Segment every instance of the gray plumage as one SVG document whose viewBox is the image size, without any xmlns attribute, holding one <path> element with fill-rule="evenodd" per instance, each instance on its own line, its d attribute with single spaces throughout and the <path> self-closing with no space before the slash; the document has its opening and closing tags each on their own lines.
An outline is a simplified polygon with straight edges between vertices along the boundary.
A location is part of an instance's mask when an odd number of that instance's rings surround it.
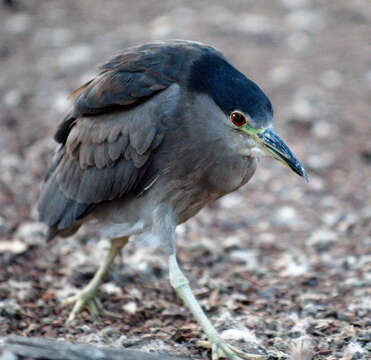
<svg viewBox="0 0 371 360">
<path fill-rule="evenodd" d="M 248 181 L 255 169 L 256 160 L 235 153 L 246 144 L 245 136 L 235 134 L 226 122 L 224 113 L 207 94 L 200 92 L 191 92 L 187 81 L 191 74 L 192 65 L 205 55 L 224 59 L 223 55 L 213 48 L 197 43 L 181 41 L 172 41 L 149 44 L 129 49 L 103 66 L 99 75 L 73 93 L 74 105 L 71 112 L 57 130 L 56 139 L 61 145 L 54 158 L 41 193 L 38 208 L 41 220 L 50 226 L 50 237 L 71 233 L 67 228 L 77 229 L 76 222 L 80 224 L 90 213 L 100 214 L 99 208 L 110 206 L 105 202 L 119 199 L 126 204 L 125 196 L 130 197 L 131 202 L 138 201 L 135 194 L 145 197 L 150 185 L 154 194 L 160 189 L 161 196 L 150 195 L 149 203 L 159 205 L 163 203 L 174 209 L 177 224 L 185 221 L 203 207 L 206 203 L 234 190 Z M 119 221 L 127 223 L 123 215 Z"/>
<path fill-rule="evenodd" d="M 261 358 L 255 354 L 245 354 L 221 339 L 193 295 L 186 278 L 177 264 L 175 233 L 176 226 L 192 217 L 209 202 L 233 191 L 246 184 L 255 172 L 259 156 L 266 155 L 272 156 L 306 178 L 306 174 L 300 163 L 272 128 L 273 108 L 268 98 L 258 86 L 233 67 L 218 50 L 200 43 L 177 40 L 148 44 L 128 49 L 102 67 L 99 75 L 72 93 L 74 101 L 72 110 L 58 128 L 55 137 L 60 144 L 45 178 L 38 205 L 41 220 L 49 226 L 48 238 L 72 235 L 83 224 L 88 224 L 102 235 L 111 239 L 111 248 L 95 275 L 81 293 L 67 299 L 65 304 L 74 304 L 68 323 L 86 306 L 93 314 L 106 313 L 95 296 L 104 277 L 116 256 L 129 240 L 137 244 L 144 244 L 154 247 L 161 246 L 169 254 L 169 278 L 171 284 L 196 318 L 211 343 L 212 359 L 216 360 L 221 356 L 234 360 Z"/>
</svg>

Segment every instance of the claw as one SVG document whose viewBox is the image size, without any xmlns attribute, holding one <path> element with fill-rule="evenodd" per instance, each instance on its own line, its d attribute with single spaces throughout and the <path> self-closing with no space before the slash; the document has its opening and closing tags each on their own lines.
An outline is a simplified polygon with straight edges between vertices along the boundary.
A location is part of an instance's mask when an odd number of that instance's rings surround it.
<svg viewBox="0 0 371 360">
<path fill-rule="evenodd" d="M 85 308 L 87 309 L 92 317 L 95 318 L 100 315 L 111 317 L 120 318 L 118 314 L 105 310 L 99 299 L 93 296 L 88 292 L 83 291 L 76 295 L 70 297 L 63 301 L 62 306 L 66 306 L 74 304 L 73 308 L 69 315 L 68 319 L 66 320 L 66 324 L 71 323 L 76 317 L 78 313 L 79 313 Z"/>
<path fill-rule="evenodd" d="M 221 358 L 226 358 L 232 360 L 259 360 L 264 358 L 264 356 L 250 353 L 246 353 L 235 347 L 229 344 L 223 340 L 218 336 L 213 339 L 209 342 L 210 341 L 198 341 L 197 346 L 211 349 L 212 355 L 212 360 L 218 360 Z"/>
<path fill-rule="evenodd" d="M 128 237 L 124 237 L 122 238 L 118 238 L 111 240 L 111 247 L 103 262 L 87 286 L 77 295 L 67 298 L 62 304 L 62 306 L 73 305 L 73 308 L 66 322 L 67 324 L 74 320 L 79 312 L 85 308 L 87 308 L 90 313 L 93 317 L 97 317 L 97 315 L 101 314 L 112 317 L 120 318 L 120 316 L 104 309 L 100 301 L 94 296 L 98 293 L 98 289 L 116 256 L 120 252 L 121 248 L 125 246 L 128 241 Z"/>
</svg>

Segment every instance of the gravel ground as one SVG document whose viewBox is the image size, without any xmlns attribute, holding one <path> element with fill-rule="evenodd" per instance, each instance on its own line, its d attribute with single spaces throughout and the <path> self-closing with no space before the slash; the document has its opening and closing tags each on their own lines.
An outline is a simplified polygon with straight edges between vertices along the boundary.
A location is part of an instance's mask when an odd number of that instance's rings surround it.
<svg viewBox="0 0 371 360">
<path fill-rule="evenodd" d="M 131 347 L 149 350 L 166 350 L 204 360 L 208 352 L 196 345 L 201 336 L 198 326 L 176 297 L 168 283 L 165 257 L 162 253 L 128 247 L 112 269 L 101 291 L 101 300 L 107 308 L 120 314 L 121 319 L 100 318 L 93 322 L 85 312 L 69 327 L 63 326 L 69 309 L 61 308 L 60 300 L 82 287 L 91 277 L 108 246 L 108 241 L 82 232 L 72 238 L 46 244 L 43 238 L 44 226 L 38 222 L 34 206 L 45 169 L 54 147 L 52 135 L 68 106 L 67 94 L 89 78 L 99 64 L 127 46 L 155 39 L 184 38 L 207 42 L 221 49 L 236 66 L 259 83 L 271 99 L 275 108 L 275 127 L 307 168 L 311 181 L 307 184 L 274 160 L 264 160 L 250 183 L 239 191 L 222 199 L 179 228 L 179 259 L 200 301 L 220 331 L 244 348 L 264 349 L 270 359 L 367 359 L 371 353 L 371 125 L 371 3 L 366 0 L 195 1 L 49 0 L 20 0 L 16 8 L 0 6 L 0 338 L 12 334 L 49 337 L 71 341 Z"/>
</svg>

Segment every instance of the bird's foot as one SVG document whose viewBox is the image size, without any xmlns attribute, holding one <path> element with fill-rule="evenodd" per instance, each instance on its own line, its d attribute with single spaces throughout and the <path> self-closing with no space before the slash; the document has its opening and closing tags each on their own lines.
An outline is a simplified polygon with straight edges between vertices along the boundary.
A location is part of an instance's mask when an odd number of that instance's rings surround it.
<svg viewBox="0 0 371 360">
<path fill-rule="evenodd" d="M 68 324 L 75 319 L 77 314 L 81 312 L 83 309 L 87 309 L 93 318 L 95 318 L 99 315 L 111 317 L 120 318 L 118 314 L 105 310 L 99 299 L 95 295 L 92 291 L 86 290 L 82 290 L 79 294 L 69 297 L 62 302 L 62 306 L 74 305 L 72 310 L 66 322 Z"/>
<path fill-rule="evenodd" d="M 232 360 L 243 360 L 241 359 L 250 360 L 259 360 L 264 358 L 262 355 L 250 353 L 246 353 L 224 341 L 219 335 L 216 335 L 212 337 L 211 336 L 210 341 L 200 341 L 196 344 L 200 347 L 211 349 L 212 355 L 212 360 L 217 360 L 221 358 L 224 358 Z"/>
</svg>

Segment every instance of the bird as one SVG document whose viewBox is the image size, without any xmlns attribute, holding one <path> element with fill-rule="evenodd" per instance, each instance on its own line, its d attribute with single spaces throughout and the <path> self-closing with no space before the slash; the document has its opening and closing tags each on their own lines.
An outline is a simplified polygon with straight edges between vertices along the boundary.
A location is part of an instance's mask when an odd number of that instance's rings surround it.
<svg viewBox="0 0 371 360">
<path fill-rule="evenodd" d="M 246 184 L 252 178 L 261 156 L 271 156 L 307 180 L 307 175 L 300 162 L 273 129 L 273 108 L 270 100 L 259 86 L 234 67 L 217 48 L 199 42 L 184 40 L 165 40 L 129 47 L 100 67 L 97 75 L 70 94 L 72 105 L 70 111 L 57 128 L 54 138 L 58 144 L 41 189 L 38 205 L 39 219 L 48 225 L 47 239 L 72 236 L 82 225 L 110 240 L 110 250 L 92 279 L 81 292 L 67 299 L 64 304 L 74 306 L 66 322 L 70 322 L 86 307 L 92 315 L 104 314 L 112 315 L 103 308 L 96 294 L 114 259 L 128 242 L 163 250 L 168 258 L 170 284 L 196 319 L 209 340 L 212 360 L 224 357 L 231 359 L 258 359 L 260 355 L 243 352 L 223 340 L 209 320 L 193 294 L 187 278 L 182 271 L 177 260 L 175 228 L 195 215 L 206 205 Z"/>
</svg>

